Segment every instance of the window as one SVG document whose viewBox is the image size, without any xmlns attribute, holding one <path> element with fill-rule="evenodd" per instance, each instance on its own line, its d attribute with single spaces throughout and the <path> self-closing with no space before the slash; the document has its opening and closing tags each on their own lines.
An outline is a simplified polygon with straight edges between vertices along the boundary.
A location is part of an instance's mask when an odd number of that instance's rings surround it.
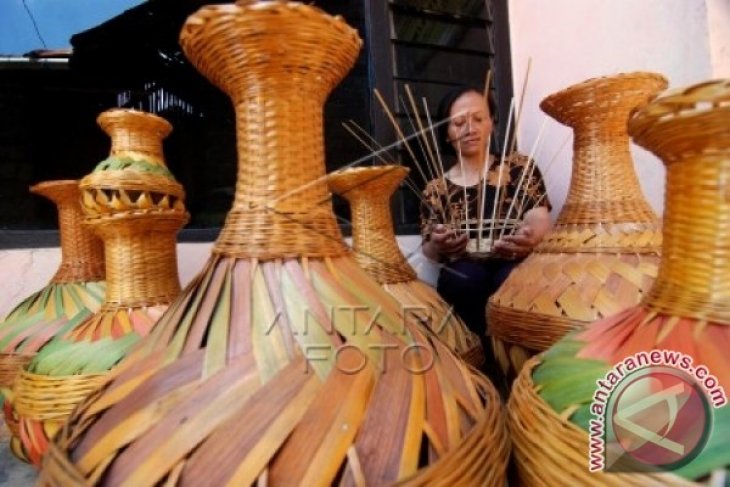
<svg viewBox="0 0 730 487">
<path fill-rule="evenodd" d="M 181 240 L 214 240 L 232 201 L 236 169 L 234 117 L 230 101 L 190 66 L 176 41 L 185 18 L 205 2 L 201 0 L 149 0 L 71 38 L 74 51 L 70 59 L 0 60 L 0 247 L 57 245 L 54 205 L 28 192 L 28 186 L 42 180 L 81 178 L 108 155 L 109 139 L 94 123 L 98 113 L 115 106 L 132 107 L 157 113 L 173 123 L 174 130 L 165 142 L 167 164 L 186 189 L 191 221 L 181 233 Z M 351 74 L 334 90 L 325 107 L 325 135 L 327 170 L 333 170 L 370 153 L 340 125 L 352 119 L 383 146 L 396 141 L 395 132 L 373 94 L 374 87 L 383 94 L 407 134 L 412 132 L 405 111 L 396 103 L 407 83 L 417 97 L 426 96 L 433 112 L 441 96 L 456 83 L 483 84 L 487 68 L 497 65 L 494 88 L 500 100 L 511 96 L 505 0 L 396 0 L 320 0 L 313 3 L 331 14 L 338 14 L 359 31 L 365 43 Z M 397 233 L 418 233 L 418 197 L 400 189 L 393 203 Z M 349 210 L 345 202 L 335 197 L 334 206 L 347 234 Z M 396 151 L 392 156 L 412 165 L 408 158 Z"/>
</svg>

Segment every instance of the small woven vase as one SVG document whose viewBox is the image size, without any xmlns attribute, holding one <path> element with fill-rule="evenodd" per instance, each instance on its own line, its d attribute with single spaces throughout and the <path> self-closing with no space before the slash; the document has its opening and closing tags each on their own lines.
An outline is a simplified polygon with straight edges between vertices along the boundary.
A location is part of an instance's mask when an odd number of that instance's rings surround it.
<svg viewBox="0 0 730 487">
<path fill-rule="evenodd" d="M 78 325 L 101 308 L 105 292 L 104 275 L 104 259 L 102 243 L 82 226 L 83 217 L 79 203 L 78 181 L 66 180 L 44 182 L 30 187 L 31 192 L 44 196 L 56 204 L 58 214 L 61 256 L 61 262 L 54 276 L 46 286 L 27 298 L 13 309 L 0 325 L 0 403 L 4 394 L 11 395 L 10 390 L 17 375 L 36 353 L 58 334 L 64 333 Z M 13 434 L 17 437 L 17 423 L 12 411 L 9 401 L 4 407 L 6 414 L 6 421 Z"/>
<path fill-rule="evenodd" d="M 540 104 L 544 112 L 574 130 L 573 163 L 571 182 L 566 201 L 553 228 L 527 259 L 513 271 L 487 304 L 487 316 L 496 356 L 509 380 L 513 379 L 529 356 L 546 349 L 569 331 L 638 303 L 655 279 L 659 260 L 661 237 L 659 221 L 643 196 L 633 167 L 626 125 L 630 110 L 665 88 L 666 80 L 658 74 L 638 72 L 588 80 L 547 97 Z"/>
<path fill-rule="evenodd" d="M 59 335 L 36 356 L 19 375 L 13 390 L 13 406 L 19 419 L 21 448 L 15 453 L 38 465 L 49 441 L 72 410 L 126 354 L 140 338 L 146 336 L 172 300 L 180 293 L 176 255 L 176 234 L 188 218 L 183 202 L 184 193 L 165 165 L 162 150 L 162 139 L 172 130 L 168 121 L 154 115 L 130 110 L 110 110 L 99 115 L 98 123 L 113 141 L 110 156 L 80 182 L 85 222 L 104 242 L 107 282 L 106 297 L 100 310 L 73 329 Z"/>
<path fill-rule="evenodd" d="M 303 4 L 277 1 L 203 7 L 188 19 L 181 34 L 181 47 L 197 68 L 231 97 L 236 111 L 239 169 L 234 203 L 206 267 L 166 313 L 145 344 L 122 364 L 112 379 L 76 410 L 46 456 L 40 485 L 85 483 L 111 485 L 328 485 L 333 483 L 383 485 L 407 478 L 417 485 L 463 480 L 472 485 L 502 484 L 508 451 L 496 393 L 486 380 L 473 373 L 417 320 L 402 316 L 398 304 L 355 263 L 336 224 L 324 173 L 322 109 L 327 95 L 353 65 L 361 44 L 356 32 L 340 19 Z"/>
<path fill-rule="evenodd" d="M 355 257 L 359 265 L 401 304 L 404 313 L 412 313 L 424 322 L 455 353 L 477 369 L 484 363 L 485 357 L 479 337 L 468 329 L 448 305 L 432 287 L 418 280 L 415 272 L 405 259 L 398 246 L 392 222 L 392 215 L 389 202 L 392 195 L 409 172 L 404 166 L 375 166 L 346 169 L 328 175 L 329 188 L 335 193 L 347 199 L 351 207 L 353 247 Z"/>
<path fill-rule="evenodd" d="M 629 122 L 629 131 L 636 142 L 663 159 L 667 167 L 666 201 L 663 234 L 663 255 L 656 283 L 640 304 L 568 335 L 544 354 L 529 361 L 516 381 L 509 408 L 519 474 L 525 483 L 600 485 L 684 485 L 693 480 L 705 483 L 712 475 L 712 485 L 723 484 L 730 461 L 730 450 L 727 445 L 730 414 L 728 407 L 719 407 L 728 400 L 720 388 L 730 383 L 730 274 L 730 202 L 728 185 L 730 170 L 730 79 L 668 92 L 635 112 Z M 656 465 L 677 463 L 672 476 L 588 473 L 589 429 L 595 415 L 605 414 L 606 425 L 613 419 L 614 432 L 606 435 L 606 463 L 618 452 L 634 462 L 617 441 L 611 401 L 603 413 L 591 405 L 600 398 L 598 380 L 611 384 L 608 373 L 627 375 L 614 385 L 616 389 L 635 380 L 629 360 L 644 365 L 639 356 L 662 350 L 660 357 L 672 370 L 681 370 L 688 384 L 695 383 L 708 402 L 704 423 L 695 410 L 689 410 L 691 424 L 710 427 L 708 441 L 698 456 L 681 463 L 681 455 L 664 457 L 670 449 L 662 449 L 662 456 L 653 456 Z M 688 386 L 675 396 L 679 408 L 666 427 L 658 425 L 656 431 L 669 440 L 682 440 L 677 431 L 687 419 Z M 647 421 L 667 420 L 667 403 L 637 411 L 637 427 L 647 428 Z M 715 383 L 705 380 L 703 392 L 695 372 L 703 365 Z M 673 352 L 684 354 L 689 366 L 682 365 L 682 359 L 669 360 Z M 691 443 L 679 442 L 689 456 Z M 646 460 L 647 451 L 636 450 Z"/>
</svg>

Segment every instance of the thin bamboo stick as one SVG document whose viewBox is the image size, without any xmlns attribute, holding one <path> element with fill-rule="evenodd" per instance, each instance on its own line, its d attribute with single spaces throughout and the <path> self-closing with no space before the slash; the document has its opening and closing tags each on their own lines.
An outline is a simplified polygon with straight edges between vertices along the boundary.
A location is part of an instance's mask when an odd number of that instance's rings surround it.
<svg viewBox="0 0 730 487">
<path fill-rule="evenodd" d="M 546 166 L 542 174 L 543 180 L 547 190 L 547 182 L 546 178 L 553 164 L 566 145 L 569 140 L 570 140 L 571 134 L 568 134 L 564 139 L 555 153 Z M 527 199 L 527 193 L 524 193 L 522 198 L 520 202 L 520 208 L 524 208 L 526 197 Z M 535 207 L 539 206 L 538 202 L 540 202 L 547 196 L 547 192 L 546 194 L 535 203 Z"/>
<path fill-rule="evenodd" d="M 519 199 L 519 193 L 524 184 L 525 186 L 524 193 L 527 194 L 527 186 L 530 180 L 528 178 L 526 183 L 525 178 L 528 172 L 528 168 L 534 169 L 535 165 L 534 156 L 537 147 L 540 143 L 543 135 L 547 120 L 545 117 L 532 148 L 526 164 L 521 173 L 520 179 L 517 185 L 517 189 L 506 214 L 505 219 L 505 223 L 502 227 L 499 237 L 500 239 L 504 236 L 504 232 L 508 221 L 515 206 L 515 202 Z"/>
<path fill-rule="evenodd" d="M 418 125 L 419 133 L 424 133 L 425 130 L 421 121 L 420 115 L 416 104 L 409 86 L 405 84 L 405 91 L 413 110 L 415 116 L 417 125 Z M 431 148 L 427 137 L 422 137 L 429 155 L 428 161 L 433 163 L 435 169 L 435 158 Z M 436 173 L 438 171 L 433 171 Z"/>
<path fill-rule="evenodd" d="M 436 124 L 433 123 L 431 117 L 425 97 L 422 98 L 422 102 L 427 120 L 433 143 L 436 148 L 436 155 L 438 166 L 438 170 L 440 173 L 443 187 L 447 188 L 443 163 L 439 148 L 438 142 L 434 128 L 450 121 L 450 118 L 440 121 Z M 448 199 L 448 192 L 447 194 L 447 205 L 445 217 L 445 222 L 453 223 L 453 215 L 450 215 L 450 207 Z"/>
<path fill-rule="evenodd" d="M 488 172 L 490 154 L 489 153 L 489 148 L 491 144 L 491 131 L 484 149 L 485 154 L 482 158 L 484 164 L 482 174 L 481 184 L 478 188 L 478 211 L 479 213 L 477 226 L 477 251 L 481 251 L 481 243 L 483 230 L 484 216 L 484 205 L 486 197 L 486 176 Z M 491 85 L 492 70 L 490 68 L 487 72 L 483 96 L 485 105 L 489 112 L 489 116 L 493 121 L 493 115 L 489 109 L 488 98 Z"/>
<path fill-rule="evenodd" d="M 503 145 L 503 149 L 500 160 L 500 163 L 498 167 L 498 177 L 497 186 L 495 192 L 495 199 L 492 210 L 492 215 L 488 237 L 489 245 L 493 245 L 493 234 L 495 230 L 495 218 L 496 220 L 498 202 L 500 197 L 501 189 L 501 183 L 507 144 L 509 137 L 510 128 L 515 105 L 513 96 L 510 106 L 505 134 L 505 139 Z"/>
</svg>

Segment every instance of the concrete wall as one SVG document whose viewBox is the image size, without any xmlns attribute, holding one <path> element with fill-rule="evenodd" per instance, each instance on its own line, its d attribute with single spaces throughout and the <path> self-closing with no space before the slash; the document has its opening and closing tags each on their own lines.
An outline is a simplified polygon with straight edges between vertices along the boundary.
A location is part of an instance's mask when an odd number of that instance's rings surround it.
<svg viewBox="0 0 730 487">
<path fill-rule="evenodd" d="M 528 59 L 532 59 L 531 71 L 525 91 L 525 106 L 518 132 L 520 151 L 527 152 L 532 148 L 545 115 L 537 106 L 544 97 L 585 79 L 622 72 L 655 71 L 667 77 L 671 87 L 677 87 L 728 74 L 730 21 L 730 3 L 723 0 L 509 0 L 514 87 L 516 99 L 521 95 Z M 553 203 L 555 216 L 564 202 L 570 182 L 572 150 L 572 131 L 549 118 L 536 159 L 543 170 L 565 140 L 570 139 L 546 174 L 549 195 Z M 638 175 L 647 198 L 658 213 L 663 210 L 664 166 L 648 152 L 633 146 L 632 151 Z"/>
</svg>

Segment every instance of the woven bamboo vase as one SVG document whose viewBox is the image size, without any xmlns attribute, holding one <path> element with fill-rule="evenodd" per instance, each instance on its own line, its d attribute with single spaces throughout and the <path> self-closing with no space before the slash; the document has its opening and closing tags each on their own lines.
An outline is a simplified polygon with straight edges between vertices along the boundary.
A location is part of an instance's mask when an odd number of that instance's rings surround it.
<svg viewBox="0 0 730 487">
<path fill-rule="evenodd" d="M 362 41 L 339 17 L 331 17 L 308 5 L 284 2 L 245 3 L 204 7 L 188 18 L 180 37 L 183 50 L 199 70 L 231 97 L 236 111 L 239 167 L 234 205 L 205 268 L 169 309 L 143 346 L 123 363 L 110 381 L 76 410 L 48 453 L 41 475 L 41 485 L 79 484 L 130 485 L 248 485 L 259 482 L 271 485 L 389 484 L 402 479 L 421 486 L 439 479 L 454 484 L 459 478 L 472 485 L 496 485 L 502 482 L 508 452 L 496 392 L 486 380 L 474 374 L 416 319 L 404 319 L 397 303 L 359 267 L 343 241 L 332 210 L 324 172 L 322 110 L 326 96 L 353 65 Z"/>
<path fill-rule="evenodd" d="M 100 308 L 105 294 L 104 273 L 104 260 L 102 243 L 82 225 L 83 217 L 79 203 L 78 181 L 65 180 L 43 182 L 31 187 L 30 191 L 48 198 L 57 206 L 61 254 L 61 262 L 55 274 L 46 286 L 24 300 L 12 310 L 0 325 L 0 402 L 5 394 L 10 395 L 12 385 L 16 376 L 32 357 L 58 333 L 63 333 L 77 326 Z M 13 435 L 17 437 L 17 423 L 12 412 L 12 407 L 9 401 L 3 405 L 6 421 Z"/>
<path fill-rule="evenodd" d="M 730 80 L 705 83 L 665 94 L 636 112 L 629 121 L 629 130 L 634 140 L 664 160 L 667 170 L 663 255 L 656 282 L 640 304 L 569 335 L 544 354 L 529 361 L 517 381 L 509 404 L 510 424 L 514 437 L 517 463 L 521 478 L 527 485 L 538 480 L 547 484 L 616 485 L 667 485 L 727 478 L 730 451 L 727 447 L 730 409 L 720 406 L 722 397 L 718 388 L 730 383 L 730 361 L 727 352 L 730 342 L 730 201 L 727 194 L 730 170 Z M 621 361 L 631 371 L 627 357 L 653 350 L 677 351 L 691 358 L 694 371 L 702 365 L 717 379 L 714 383 L 704 382 L 712 418 L 707 444 L 697 457 L 673 470 L 673 476 L 588 473 L 589 418 L 602 412 L 591 408 L 597 389 L 597 382 Z M 605 450 L 624 452 L 611 436 Z M 678 438 L 672 426 L 661 434 L 673 440 Z M 685 396 L 681 396 L 676 425 L 680 423 Z M 645 413 L 663 418 L 663 409 L 650 410 Z M 696 381 L 690 370 L 687 376 L 690 382 Z M 702 423 L 701 418 L 693 416 L 692 421 Z"/>
<path fill-rule="evenodd" d="M 165 165 L 162 150 L 162 140 L 171 130 L 169 123 L 160 117 L 142 112 L 116 109 L 101 113 L 97 122 L 113 141 L 110 156 L 80 182 L 85 223 L 104 241 L 107 282 L 106 297 L 100 310 L 75 328 L 59 335 L 32 360 L 15 382 L 13 405 L 19 421 L 22 450 L 16 453 L 38 465 L 49 441 L 75 406 L 103 380 L 108 371 L 117 364 L 140 338 L 146 336 L 172 300 L 180 291 L 176 255 L 176 234 L 189 217 L 183 205 L 184 192 Z"/>
<path fill-rule="evenodd" d="M 644 197 L 637 179 L 630 154 L 626 122 L 631 109 L 666 87 L 666 80 L 658 74 L 637 72 L 587 80 L 545 98 L 540 105 L 543 111 L 574 130 L 573 167 L 570 188 L 564 205 L 554 227 L 530 256 L 513 271 L 487 305 L 488 322 L 497 359 L 508 378 L 513 379 L 529 356 L 546 349 L 569 331 L 638 303 L 656 277 L 661 241 L 659 221 Z"/>
<path fill-rule="evenodd" d="M 416 273 L 401 253 L 394 232 L 390 202 L 392 195 L 409 172 L 404 166 L 372 166 L 346 169 L 328 175 L 328 185 L 333 192 L 347 199 L 351 207 L 352 231 L 352 246 L 357 263 L 392 296 L 400 303 L 404 313 L 413 313 L 441 338 L 452 351 L 474 367 L 479 368 L 485 360 L 480 338 L 471 332 L 433 288 L 417 279 Z"/>
</svg>

